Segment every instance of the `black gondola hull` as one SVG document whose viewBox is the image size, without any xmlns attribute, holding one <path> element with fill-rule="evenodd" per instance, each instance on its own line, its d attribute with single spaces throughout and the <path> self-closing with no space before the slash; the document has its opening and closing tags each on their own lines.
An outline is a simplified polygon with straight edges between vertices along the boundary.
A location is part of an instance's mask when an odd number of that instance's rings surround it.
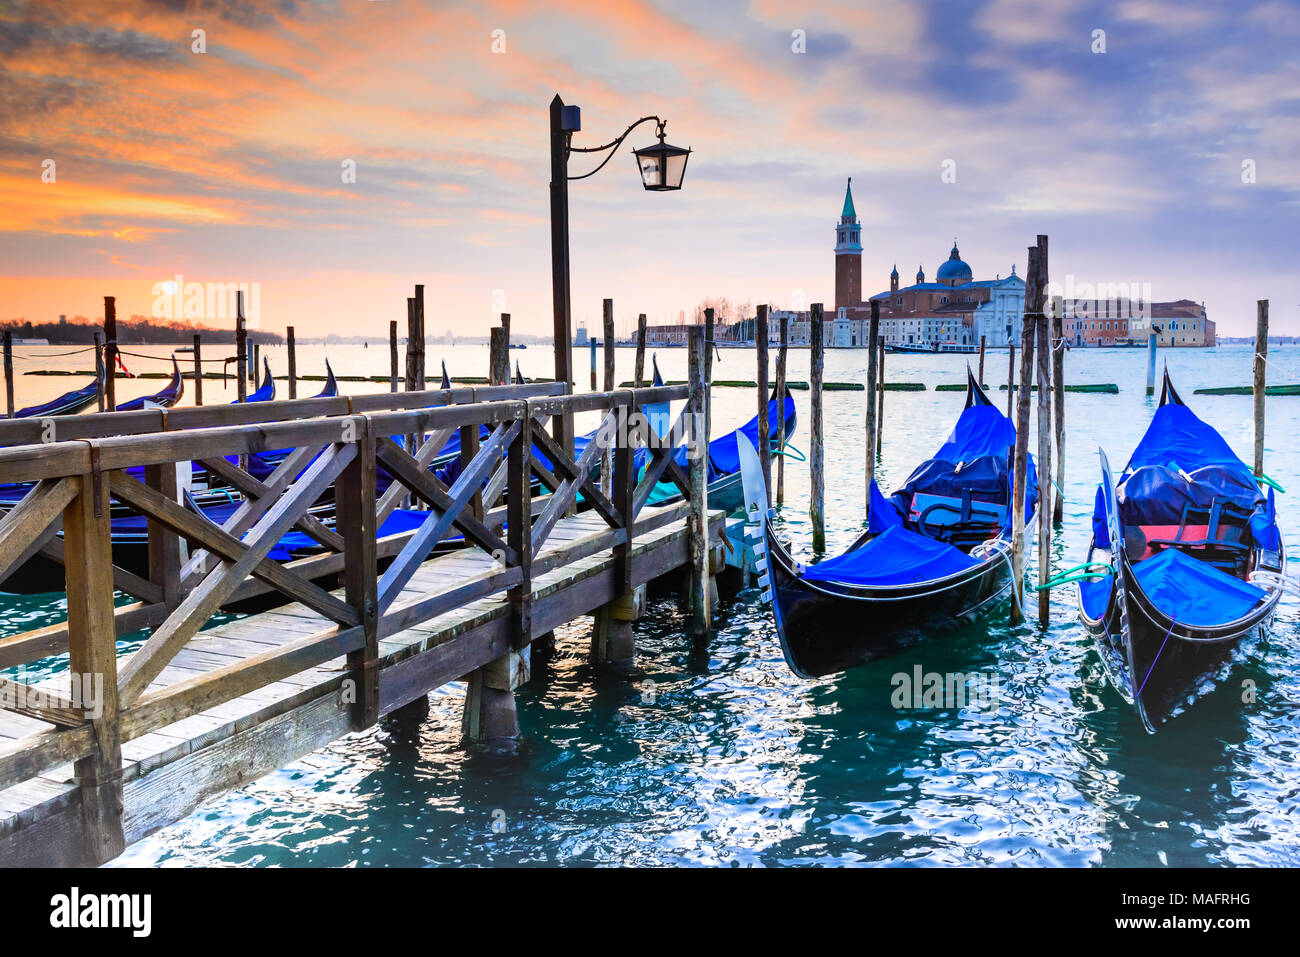
<svg viewBox="0 0 1300 957">
<path fill-rule="evenodd" d="M 836 673 L 899 653 L 926 640 L 973 621 L 983 609 L 1010 591 L 1011 577 L 1007 561 L 999 554 L 960 574 L 914 586 L 871 589 L 808 582 L 798 577 L 793 561 L 768 528 L 766 535 L 774 612 L 783 653 L 789 667 L 801 677 L 810 678 Z"/>
<path fill-rule="evenodd" d="M 1132 575 L 1131 568 L 1125 560 L 1122 574 L 1123 602 L 1113 588 L 1103 617 L 1092 620 L 1080 604 L 1080 617 L 1103 662 L 1109 681 L 1125 700 L 1132 704 L 1148 731 L 1155 731 L 1192 704 L 1200 694 L 1212 688 L 1240 647 L 1270 627 L 1281 593 L 1274 593 L 1246 618 L 1216 628 L 1190 628 L 1177 624 L 1159 610 Z"/>
</svg>

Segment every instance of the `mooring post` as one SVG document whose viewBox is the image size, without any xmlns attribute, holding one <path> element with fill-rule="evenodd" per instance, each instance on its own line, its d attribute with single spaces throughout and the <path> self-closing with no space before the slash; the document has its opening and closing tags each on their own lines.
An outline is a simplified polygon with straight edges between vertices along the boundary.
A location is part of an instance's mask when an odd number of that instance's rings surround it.
<svg viewBox="0 0 1300 957">
<path fill-rule="evenodd" d="M 809 462 L 810 466 L 810 501 L 809 512 L 812 525 L 813 551 L 822 553 L 825 549 L 824 503 L 823 410 L 823 303 L 812 303 L 810 310 L 810 399 L 811 413 Z"/>
<path fill-rule="evenodd" d="M 876 457 L 877 403 L 878 375 L 879 312 L 880 305 L 878 300 L 872 299 L 870 305 L 870 316 L 868 328 L 868 363 L 866 377 L 866 411 L 864 516 L 869 516 L 871 500 L 871 488 L 874 477 Z"/>
<path fill-rule="evenodd" d="M 768 318 L 769 306 L 765 304 L 757 305 L 755 331 L 757 374 L 758 433 L 759 444 L 758 451 L 764 474 L 765 487 L 770 500 L 772 487 L 771 464 L 771 436 L 769 418 L 768 343 Z M 784 404 L 778 395 L 778 405 Z"/>
<path fill-rule="evenodd" d="M 1148 352 L 1146 396 L 1154 396 L 1155 391 L 1157 336 L 1153 326 L 1148 333 Z"/>
<path fill-rule="evenodd" d="M 1052 364 L 1050 321 L 1044 310 L 1045 291 L 1048 283 L 1048 236 L 1039 234 L 1037 238 L 1038 255 L 1036 293 L 1036 338 L 1038 391 L 1037 402 L 1038 472 L 1040 489 L 1038 515 L 1038 582 L 1041 590 L 1037 591 L 1040 627 L 1046 628 L 1050 620 L 1050 590 L 1044 587 L 1051 576 L 1051 539 L 1055 494 L 1052 478 L 1052 439 L 1051 405 L 1053 386 L 1051 378 Z"/>
<path fill-rule="evenodd" d="M 977 381 L 982 389 L 984 385 L 985 357 L 986 351 L 986 336 L 982 334 L 980 338 L 978 361 L 978 374 Z"/>
<path fill-rule="evenodd" d="M 196 332 L 193 336 L 192 352 L 194 368 L 194 406 L 203 406 L 203 379 L 201 335 Z"/>
<path fill-rule="evenodd" d="M 102 331 L 96 330 L 94 334 L 96 387 L 97 410 L 102 413 L 106 407 L 106 388 L 104 359 L 105 349 L 105 339 Z M 197 343 L 198 334 L 195 338 Z"/>
<path fill-rule="evenodd" d="M 644 368 L 644 363 L 646 347 L 647 323 L 646 314 L 641 313 L 638 317 L 636 344 L 634 387 L 638 389 L 645 387 Z"/>
<path fill-rule="evenodd" d="M 690 444 L 688 540 L 690 565 L 688 606 L 690 635 L 699 638 L 707 636 L 711 628 L 711 609 L 709 579 L 709 544 L 707 490 L 709 390 L 706 379 L 707 353 L 706 330 L 692 325 L 688 330 L 689 364 L 689 390 L 688 401 L 691 411 L 690 425 L 692 440 Z"/>
<path fill-rule="evenodd" d="M 646 601 L 646 588 L 644 584 L 635 587 L 631 585 L 631 543 L 630 537 L 613 548 L 615 585 L 618 598 L 597 610 L 593 627 L 590 655 L 593 664 L 610 664 L 623 667 L 631 664 L 635 656 L 634 622 L 644 614 Z M 613 505 L 625 528 L 632 529 L 634 524 L 633 505 L 637 478 L 634 466 L 634 456 L 638 441 L 629 431 L 628 415 L 637 407 L 630 401 L 620 408 L 620 426 L 616 429 L 613 469 Z"/>
<path fill-rule="evenodd" d="M 64 557 L 69 658 L 69 671 L 83 682 L 93 680 L 99 693 L 98 716 L 89 718 L 94 736 L 94 751 L 74 763 L 74 774 L 80 790 L 85 865 L 97 866 L 121 854 L 124 849 L 121 739 L 119 721 L 118 680 L 114 621 L 114 595 L 108 482 L 88 473 L 80 477 L 78 494 L 63 510 Z"/>
<path fill-rule="evenodd" d="M 590 391 L 594 392 L 598 390 L 597 359 L 598 338 L 592 335 L 589 340 L 590 372 Z"/>
<path fill-rule="evenodd" d="M 424 391 L 426 387 L 426 346 L 424 284 L 415 284 L 414 306 L 417 329 L 417 335 L 415 341 L 415 391 Z"/>
<path fill-rule="evenodd" d="M 878 342 L 877 408 L 876 427 L 876 453 L 878 457 L 882 454 L 883 446 L 884 403 L 885 391 L 885 343 L 882 337 Z"/>
<path fill-rule="evenodd" d="M 286 330 L 287 362 L 288 368 L 288 399 L 297 399 L 297 376 L 295 330 L 293 325 L 287 325 Z"/>
<path fill-rule="evenodd" d="M 251 383 L 255 391 L 263 384 L 261 381 L 261 368 L 260 343 L 255 340 L 253 343 L 252 358 L 252 362 L 250 370 L 250 377 Z"/>
<path fill-rule="evenodd" d="M 509 376 L 508 346 L 504 343 L 504 330 L 500 327 L 491 327 L 489 337 L 489 357 L 488 386 L 504 385 Z"/>
<path fill-rule="evenodd" d="M 111 412 L 116 410 L 116 399 L 117 337 L 115 297 L 104 296 L 105 364 L 106 368 L 105 393 L 106 410 Z M 242 293 L 237 293 L 237 302 L 242 306 Z M 237 311 L 242 315 L 242 307 Z"/>
<path fill-rule="evenodd" d="M 615 325 L 613 299 L 605 298 L 602 305 L 603 369 L 603 391 L 610 394 L 615 388 Z M 613 448 L 605 450 L 601 457 L 600 480 L 600 488 L 607 498 L 612 498 L 613 466 Z"/>
<path fill-rule="evenodd" d="M 237 398 L 238 402 L 245 403 L 247 396 L 247 335 L 246 322 L 243 310 L 243 291 L 236 291 L 236 368 Z"/>
<path fill-rule="evenodd" d="M 1012 342 L 1009 346 L 1009 357 L 1007 387 L 1007 417 L 1011 420 L 1013 412 L 1013 404 L 1016 396 L 1015 385 L 1015 378 L 1016 366 L 1015 362 L 1016 352 L 1016 346 Z"/>
<path fill-rule="evenodd" d="M 777 414 L 777 432 L 779 448 L 784 452 L 786 431 L 785 410 L 788 334 L 788 317 L 783 313 L 779 321 L 779 344 L 776 373 L 776 389 L 778 397 Z M 785 455 L 778 457 L 776 481 L 775 502 L 778 506 L 783 505 L 784 493 L 784 469 Z"/>
<path fill-rule="evenodd" d="M 3 333 L 3 354 L 4 372 L 6 384 L 6 397 L 7 417 L 12 419 L 15 410 L 14 395 L 13 372 L 12 337 L 12 330 L 6 329 Z"/>
<path fill-rule="evenodd" d="M 1057 493 L 1054 499 L 1053 523 L 1059 526 L 1063 521 L 1063 506 L 1065 482 L 1064 473 L 1065 454 L 1064 449 L 1065 432 L 1064 421 L 1065 398 L 1064 381 L 1064 358 L 1066 347 L 1064 336 L 1063 317 L 1064 309 L 1062 296 L 1053 296 L 1051 304 L 1053 373 L 1054 400 L 1053 419 L 1056 456 L 1056 465 L 1054 474 Z"/>
<path fill-rule="evenodd" d="M 398 342 L 398 324 L 396 320 L 391 320 L 389 328 L 390 362 L 390 392 L 395 393 L 399 391 L 399 365 Z"/>
<path fill-rule="evenodd" d="M 1026 280 L 1026 295 L 1022 326 L 1019 392 L 1009 389 L 1009 393 L 1016 394 L 1016 441 L 1013 458 L 1012 477 L 1013 483 L 1012 595 L 1011 624 L 1023 622 L 1027 476 L 1030 400 L 1034 369 L 1034 350 L 1036 334 L 1036 310 L 1038 302 L 1038 248 L 1029 246 Z"/>
<path fill-rule="evenodd" d="M 1269 316 L 1269 300 L 1257 300 L 1257 328 L 1254 353 L 1254 469 L 1256 476 L 1264 476 L 1263 468 L 1265 433 L 1266 365 L 1267 359 Z"/>
<path fill-rule="evenodd" d="M 509 356 L 510 338 L 510 313 L 500 313 L 500 325 L 498 329 L 500 342 L 497 361 L 499 365 L 494 376 L 496 380 L 493 384 L 502 385 L 510 384 L 510 360 Z"/>
<path fill-rule="evenodd" d="M 712 368 L 715 346 L 715 310 L 710 306 L 704 310 L 705 327 L 704 381 L 706 390 L 711 390 L 712 384 Z M 711 400 L 705 404 L 705 433 L 711 436 Z"/>
</svg>

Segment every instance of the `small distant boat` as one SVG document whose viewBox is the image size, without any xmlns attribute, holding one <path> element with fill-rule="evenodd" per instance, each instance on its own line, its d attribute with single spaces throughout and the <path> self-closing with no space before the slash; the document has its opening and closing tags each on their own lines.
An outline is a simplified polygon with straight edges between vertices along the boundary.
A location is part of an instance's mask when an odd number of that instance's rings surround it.
<svg viewBox="0 0 1300 957">
<path fill-rule="evenodd" d="M 183 380 L 176 358 L 172 356 L 173 376 L 169 384 L 162 390 L 151 395 L 141 397 L 116 405 L 116 411 L 133 411 L 157 408 L 172 408 L 184 395 Z"/>
<path fill-rule="evenodd" d="M 13 418 L 40 417 L 75 414 L 96 400 L 102 376 L 94 380 L 87 386 L 66 393 L 45 403 L 17 410 L 14 414 Z"/>
<path fill-rule="evenodd" d="M 894 654 L 980 612 L 1010 590 L 1012 581 L 1010 558 L 1013 478 L 1008 470 L 1008 454 L 1015 444 L 1015 426 L 988 399 L 969 373 L 965 408 L 945 445 L 912 472 L 904 486 L 887 499 L 872 482 L 868 530 L 843 553 L 810 566 L 796 561 L 776 537 L 770 521 L 762 472 L 754 445 L 748 439 L 739 445 L 747 523 L 758 526 L 756 552 L 767 559 L 763 576 L 786 663 L 799 677 L 810 678 L 838 672 Z M 1029 459 L 1026 513 L 1032 515 L 1037 501 L 1037 479 Z"/>
<path fill-rule="evenodd" d="M 1097 649 L 1112 686 L 1135 708 L 1146 730 L 1152 733 L 1191 704 L 1196 693 L 1216 677 L 1241 642 L 1269 625 L 1282 595 L 1286 565 L 1285 547 L 1277 524 L 1273 488 L 1264 486 L 1215 429 L 1202 421 L 1182 402 L 1165 370 L 1159 409 L 1116 483 L 1103 450 L 1100 454 L 1102 474 L 1092 522 L 1093 534 L 1078 585 L 1079 615 Z"/>
</svg>

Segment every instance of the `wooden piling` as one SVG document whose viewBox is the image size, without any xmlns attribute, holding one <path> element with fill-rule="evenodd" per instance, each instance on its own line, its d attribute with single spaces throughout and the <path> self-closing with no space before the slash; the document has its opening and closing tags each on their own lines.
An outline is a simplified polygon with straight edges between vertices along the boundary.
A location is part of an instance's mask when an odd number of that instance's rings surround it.
<svg viewBox="0 0 1300 957">
<path fill-rule="evenodd" d="M 504 342 L 504 330 L 499 327 L 492 327 L 489 331 L 489 366 L 487 379 L 489 385 L 496 386 L 504 384 L 504 379 L 508 379 L 508 350 Z"/>
<path fill-rule="evenodd" d="M 426 390 L 426 340 L 424 288 L 424 284 L 415 284 L 414 304 L 417 333 L 414 344 L 415 368 L 415 390 L 420 391 Z"/>
<path fill-rule="evenodd" d="M 783 314 L 780 319 L 779 345 L 776 372 L 776 389 L 778 397 L 777 414 L 777 434 L 780 449 L 784 451 L 786 430 L 785 417 L 785 403 L 788 338 L 788 317 Z M 784 497 L 784 471 L 785 455 L 778 456 L 776 479 L 775 504 L 782 505 Z"/>
<path fill-rule="evenodd" d="M 1016 393 L 1015 386 L 1015 375 L 1016 367 L 1015 363 L 1016 347 L 1012 342 L 1009 346 L 1009 356 L 1007 390 L 1007 410 L 1006 414 L 1009 419 L 1012 418 L 1013 408 Z"/>
<path fill-rule="evenodd" d="M 636 341 L 635 373 L 634 378 L 635 388 L 641 388 L 645 387 L 644 364 L 646 348 L 647 324 L 646 314 L 640 313 L 638 319 Z"/>
<path fill-rule="evenodd" d="M 193 338 L 192 353 L 194 369 L 194 406 L 203 406 L 203 379 L 202 356 L 201 337 L 200 333 L 194 333 Z"/>
<path fill-rule="evenodd" d="M 262 371 L 260 351 L 260 343 L 254 340 L 252 355 L 252 363 L 250 369 L 250 377 L 251 383 L 255 392 L 261 385 Z"/>
<path fill-rule="evenodd" d="M 880 456 L 883 446 L 884 404 L 885 390 L 885 343 L 882 337 L 878 343 L 877 409 L 876 426 L 876 455 Z"/>
<path fill-rule="evenodd" d="M 690 562 L 688 602 L 690 634 L 697 638 L 707 636 L 711 627 L 711 619 L 707 484 L 708 462 L 708 408 L 710 400 L 706 377 L 707 355 L 706 330 L 693 326 L 688 329 L 689 359 L 689 386 L 688 401 L 694 414 L 691 421 L 693 440 L 690 447 L 697 453 L 691 456 L 689 466 L 689 480 L 691 492 L 689 500 L 688 539 Z"/>
<path fill-rule="evenodd" d="M 1157 335 L 1153 328 L 1148 334 L 1148 354 L 1147 373 L 1146 396 L 1154 396 L 1155 390 L 1155 382 L 1157 361 L 1156 357 L 1157 345 Z"/>
<path fill-rule="evenodd" d="M 772 489 L 771 460 L 771 436 L 769 418 L 768 346 L 768 317 L 769 307 L 766 303 L 757 306 L 755 330 L 757 377 L 758 432 L 759 444 L 758 451 L 763 470 L 766 492 L 770 501 Z M 779 397 L 778 404 L 783 404 Z"/>
<path fill-rule="evenodd" d="M 590 391 L 594 392 L 598 391 L 597 356 L 598 338 L 592 335 L 589 339 L 590 375 Z"/>
<path fill-rule="evenodd" d="M 980 338 L 978 361 L 978 372 L 977 381 L 982 389 L 984 386 L 985 359 L 986 351 L 986 336 L 982 334 Z"/>
<path fill-rule="evenodd" d="M 615 325 L 613 299 L 603 299 L 603 390 L 607 392 L 613 391 L 616 387 L 615 372 Z"/>
<path fill-rule="evenodd" d="M 293 325 L 288 325 L 286 329 L 286 337 L 288 376 L 288 399 L 297 399 L 297 376 L 295 330 Z"/>
<path fill-rule="evenodd" d="M 106 388 L 104 359 L 105 339 L 103 332 L 96 330 L 94 334 L 97 411 L 102 412 L 106 410 Z"/>
<path fill-rule="evenodd" d="M 7 417 L 12 419 L 15 411 L 13 373 L 12 336 L 11 330 L 7 329 L 3 333 L 3 355 L 4 373 L 6 385 L 6 399 Z"/>
<path fill-rule="evenodd" d="M 107 295 L 104 299 L 104 315 L 106 386 L 105 399 L 106 411 L 116 411 L 116 399 L 117 337 L 115 298 Z M 242 293 L 237 293 L 238 313 L 242 316 Z"/>
<path fill-rule="evenodd" d="M 398 324 L 396 320 L 391 320 L 389 329 L 390 361 L 390 392 L 395 393 L 399 391 L 399 366 L 398 343 Z"/>
<path fill-rule="evenodd" d="M 1048 237 L 1040 234 L 1037 238 L 1038 255 L 1036 335 L 1038 392 L 1037 397 L 1037 467 L 1039 484 L 1038 533 L 1038 582 L 1041 589 L 1037 591 L 1040 627 L 1046 628 L 1050 621 L 1050 590 L 1044 588 L 1051 575 L 1051 538 L 1055 496 L 1055 489 L 1052 479 L 1052 358 L 1050 321 L 1043 308 L 1049 273 L 1048 266 Z"/>
<path fill-rule="evenodd" d="M 867 345 L 868 359 L 866 389 L 866 411 L 864 516 L 869 516 L 871 501 L 871 488 L 874 480 L 876 453 L 877 413 L 878 415 L 877 396 L 880 383 L 878 367 L 879 355 L 879 317 L 880 305 L 878 300 L 872 299 L 870 303 L 870 314 Z M 811 387 L 820 393 L 820 382 Z"/>
<path fill-rule="evenodd" d="M 1064 471 L 1065 456 L 1064 449 L 1065 430 L 1064 425 L 1065 392 L 1064 383 L 1064 362 L 1065 348 L 1063 318 L 1063 297 L 1054 296 L 1051 310 L 1054 401 L 1053 420 L 1056 456 L 1055 484 L 1058 491 L 1054 499 L 1053 523 L 1058 526 L 1063 523 L 1063 505 L 1065 484 Z"/>
<path fill-rule="evenodd" d="M 236 291 L 236 369 L 237 399 L 238 403 L 244 403 L 247 398 L 247 335 L 246 322 L 243 310 L 243 291 Z"/>
<path fill-rule="evenodd" d="M 705 323 L 705 346 L 704 369 L 704 380 L 706 388 L 711 390 L 713 381 L 712 368 L 715 345 L 715 311 L 712 307 L 704 309 Z M 706 404 L 705 419 L 705 432 L 711 436 L 711 402 Z"/>
<path fill-rule="evenodd" d="M 1257 327 L 1254 354 L 1254 469 L 1256 476 L 1264 476 L 1263 466 L 1265 434 L 1266 365 L 1267 359 L 1269 318 L 1269 300 L 1257 300 Z"/>
<path fill-rule="evenodd" d="M 813 550 L 822 553 L 825 549 L 824 505 L 823 405 L 823 367 L 824 357 L 823 334 L 823 303 L 813 303 L 810 308 L 810 399 L 811 413 L 809 462 L 810 466 L 810 501 L 809 512 L 812 525 Z"/>
<path fill-rule="evenodd" d="M 1036 315 L 1039 298 L 1038 273 L 1038 249 L 1029 246 L 1029 263 L 1026 275 L 1026 289 L 1025 310 L 1022 321 L 1022 330 L 1019 390 L 1009 389 L 1008 394 L 1016 396 L 1016 441 L 1013 457 L 1013 534 L 1011 562 L 1013 599 L 1011 613 L 1011 624 L 1023 622 L 1024 592 L 1024 568 L 1026 484 L 1031 390 L 1034 368 L 1034 350 L 1036 334 Z"/>
</svg>

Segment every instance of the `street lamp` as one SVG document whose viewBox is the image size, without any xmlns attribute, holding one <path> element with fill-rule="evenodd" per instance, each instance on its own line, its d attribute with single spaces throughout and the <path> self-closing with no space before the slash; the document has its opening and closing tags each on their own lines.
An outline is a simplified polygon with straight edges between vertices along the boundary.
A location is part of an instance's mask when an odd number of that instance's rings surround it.
<svg viewBox="0 0 1300 957">
<path fill-rule="evenodd" d="M 633 152 L 644 188 L 650 192 L 680 190 L 690 150 L 665 143 L 665 121 L 656 116 L 646 116 L 635 121 L 614 141 L 595 147 L 572 147 L 572 135 L 581 130 L 580 108 L 575 105 L 565 105 L 558 93 L 550 103 L 551 176 L 550 194 L 553 303 L 556 382 L 573 383 L 571 347 L 571 304 L 568 229 L 568 181 L 588 178 L 604 167 L 633 129 L 647 122 L 655 122 L 659 143 Z M 568 176 L 568 160 L 571 153 L 603 153 L 609 153 L 592 171 L 576 176 Z M 555 433 L 560 445 L 571 455 L 573 450 L 573 429 L 571 415 L 556 416 Z"/>
</svg>

